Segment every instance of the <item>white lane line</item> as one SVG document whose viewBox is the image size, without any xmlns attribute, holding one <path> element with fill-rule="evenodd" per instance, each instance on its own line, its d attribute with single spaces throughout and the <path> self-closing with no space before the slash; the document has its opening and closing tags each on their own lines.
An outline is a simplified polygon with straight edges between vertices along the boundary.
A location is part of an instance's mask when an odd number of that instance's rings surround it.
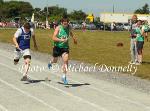
<svg viewBox="0 0 150 111">
<path fill-rule="evenodd" d="M 5 107 L 0 104 L 0 111 L 7 111 L 9 110 L 5 108 Z"/>
<path fill-rule="evenodd" d="M 132 103 L 136 105 L 138 105 L 150 110 L 150 107 L 141 103 L 135 101 L 122 97 L 118 96 L 113 94 L 97 88 L 96 87 L 88 86 L 86 86 L 92 89 L 105 94 L 116 98 L 122 100 Z M 81 82 L 71 79 L 70 78 L 71 81 L 82 84 Z"/>
<path fill-rule="evenodd" d="M 86 86 L 94 90 L 102 93 L 106 95 L 108 95 L 120 100 L 126 101 L 133 104 L 138 105 L 150 110 L 150 107 L 146 105 L 139 102 L 134 101 L 130 99 L 129 99 L 119 96 L 113 94 L 105 91 L 101 89 L 99 89 L 95 87 L 91 86 Z M 69 78 L 67 79 L 69 80 L 76 83 L 81 84 L 82 84 L 82 82 Z M 61 75 L 56 74 L 52 72 L 50 72 L 52 74 L 58 77 L 61 77 Z M 49 71 L 44 71 L 48 73 L 49 73 Z"/>
<path fill-rule="evenodd" d="M 53 86 L 49 84 L 45 83 L 42 82 L 42 84 L 46 85 L 48 87 L 52 88 L 61 92 L 76 99 L 79 101 L 83 102 L 92 106 L 100 110 L 105 111 L 110 111 L 108 110 L 107 109 L 100 106 L 91 102 L 80 97 L 76 96 L 71 93 L 69 93 L 60 89 Z"/>
<path fill-rule="evenodd" d="M 105 91 L 101 89 L 95 88 L 97 87 L 87 86 L 88 87 L 94 90 L 102 93 L 106 95 L 111 96 L 117 99 L 121 100 L 126 101 L 133 104 L 138 105 L 150 110 L 150 107 L 139 102 L 134 101 L 120 96 L 115 95 L 111 93 Z M 68 80 L 69 80 L 76 83 L 81 84 L 82 84 L 82 83 L 76 80 L 75 80 L 68 78 Z M 60 77 L 62 76 L 52 73 L 50 73 L 58 77 Z M 44 71 L 47 72 L 49 71 Z"/>
<path fill-rule="evenodd" d="M 52 88 L 64 94 L 72 97 L 79 101 L 81 101 L 85 103 L 90 105 L 91 106 L 96 108 L 102 111 L 110 111 L 96 104 L 90 102 L 84 99 L 74 95 L 71 93 L 64 91 L 49 84 L 41 82 L 41 84 L 43 84 L 50 88 Z M 0 65 L 1 65 L 10 69 L 16 71 L 20 73 L 21 72 L 16 69 L 14 69 L 9 66 L 2 63 L 0 63 Z M 29 76 L 33 79 L 37 79 L 37 78 Z"/>
<path fill-rule="evenodd" d="M 23 94 L 29 97 L 34 99 L 39 102 L 48 107 L 51 109 L 55 110 L 56 111 L 61 111 L 55 108 L 56 107 L 51 106 L 42 100 L 32 95 L 31 94 L 24 91 L 9 83 L 5 81 L 0 78 L 0 82 L 1 82 L 6 85 L 12 88 L 13 89 L 14 89 Z"/>
<path fill-rule="evenodd" d="M 0 78 L 0 82 L 1 82 L 6 85 L 12 88 L 13 89 L 14 89 L 23 94 L 31 98 L 32 98 L 37 101 L 50 108 L 50 110 L 53 109 L 55 111 L 61 111 L 55 108 L 56 107 L 51 106 L 43 101 L 43 100 L 40 99 L 24 91 L 9 83 L 5 81 Z"/>
<path fill-rule="evenodd" d="M 135 101 L 122 97 L 115 95 L 112 94 L 103 90 L 99 89 L 95 87 L 90 86 L 86 86 L 94 90 L 102 93 L 106 95 L 108 95 L 120 100 L 126 101 L 133 104 L 143 107 L 146 109 L 149 109 L 150 111 L 150 107 L 141 103 Z M 81 84 L 83 83 L 80 82 L 69 78 L 68 80 L 69 80 L 76 83 Z M 52 73 L 54 75 L 58 77 L 60 77 L 62 76 Z M 46 84 L 44 83 L 42 84 L 48 85 L 50 84 Z M 44 72 L 49 72 L 47 71 L 46 71 Z M 30 75 L 30 77 L 31 77 L 31 76 Z"/>
<path fill-rule="evenodd" d="M 113 97 L 117 99 L 118 99 L 129 102 L 130 103 L 141 106 L 145 108 L 150 110 L 150 107 L 146 105 L 139 102 L 137 102 L 133 100 L 129 99 L 119 96 L 113 94 L 105 91 L 101 89 L 91 86 L 86 86 L 92 89 L 105 94 L 106 95 L 112 96 Z M 76 80 L 74 80 L 69 78 L 69 80 L 73 82 L 82 84 L 82 83 Z M 62 77 L 59 75 L 55 74 L 51 72 L 50 73 L 58 77 Z M 10 57 L 4 56 L 0 54 L 2 56 L 10 59 Z M 48 73 L 50 72 L 48 71 L 44 71 Z"/>
<path fill-rule="evenodd" d="M 55 111 L 61 111 L 59 110 L 58 109 L 54 107 L 49 105 L 49 104 L 38 98 L 34 96 L 29 93 L 24 91 L 9 83 L 5 81 L 0 78 L 0 82 L 1 82 L 6 85 L 12 88 L 13 89 L 14 89 L 23 94 L 37 101 L 50 108 L 51 109 L 53 109 Z M 8 65 L 3 65 L 5 64 L 0 63 L 1 65 L 6 67 Z M 8 68 L 12 70 L 15 70 L 13 68 L 7 67 Z"/>
</svg>

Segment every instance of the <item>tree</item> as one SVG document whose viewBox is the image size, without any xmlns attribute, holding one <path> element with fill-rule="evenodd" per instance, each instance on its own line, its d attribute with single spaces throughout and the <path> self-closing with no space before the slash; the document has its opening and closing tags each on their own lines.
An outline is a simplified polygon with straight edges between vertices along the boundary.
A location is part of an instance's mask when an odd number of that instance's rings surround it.
<svg viewBox="0 0 150 111">
<path fill-rule="evenodd" d="M 95 20 L 95 22 L 100 22 L 100 17 L 96 17 Z"/>
<path fill-rule="evenodd" d="M 82 10 L 77 11 L 75 10 L 69 14 L 69 17 L 73 20 L 81 21 L 85 20 L 87 15 L 86 16 L 86 12 L 85 14 Z"/>
<path fill-rule="evenodd" d="M 35 16 L 36 21 L 37 20 L 44 21 L 46 20 L 46 16 L 48 16 L 48 20 L 53 21 L 57 21 L 61 19 L 63 15 L 69 15 L 70 19 L 72 20 L 76 20 L 80 21 L 85 20 L 87 15 L 81 10 L 77 11 L 75 10 L 69 14 L 67 14 L 67 9 L 62 7 L 57 6 L 59 5 L 53 6 L 48 7 L 48 14 L 47 11 L 47 7 L 46 7 L 42 10 L 43 9 L 37 8 L 33 9 L 32 5 L 28 2 L 20 1 L 8 1 L 0 0 L 0 18 L 2 18 L 2 20 L 7 21 L 14 19 L 16 17 L 27 18 L 31 17 L 33 12 L 34 12 Z"/>
<path fill-rule="evenodd" d="M 36 8 L 32 11 L 34 12 L 35 19 L 40 20 L 41 20 L 42 17 L 43 19 L 42 15 L 43 17 L 43 13 L 41 9 L 42 8 Z"/>
<path fill-rule="evenodd" d="M 2 0 L 0 0 L 0 4 L 3 4 L 5 2 Z"/>
<path fill-rule="evenodd" d="M 67 9 L 65 8 L 60 7 L 57 5 L 55 6 L 48 7 L 48 16 L 59 16 L 60 17 L 64 15 L 65 14 L 67 14 Z M 47 13 L 47 7 L 45 7 L 44 10 L 45 13 Z"/>
<path fill-rule="evenodd" d="M 149 9 L 149 5 L 146 3 L 143 7 L 136 10 L 135 11 L 134 13 L 137 14 L 149 14 L 150 13 Z"/>
<path fill-rule="evenodd" d="M 51 22 L 53 21 L 57 21 L 61 19 L 61 17 L 65 14 L 67 14 L 67 9 L 65 8 L 59 7 L 57 4 L 56 6 L 52 6 L 48 7 L 48 17 Z M 43 15 L 46 17 L 47 15 L 47 7 L 45 7 L 44 10 L 42 10 Z"/>
<path fill-rule="evenodd" d="M 3 2 L 3 0 L 1 0 L 1 3 L 3 3 L 0 7 L 0 14 L 2 17 L 2 18 L 6 20 L 9 19 L 13 18 L 17 16 L 24 18 L 24 17 L 28 17 L 32 15 L 33 9 L 32 5 L 28 2 L 18 1 L 11 1 Z"/>
</svg>

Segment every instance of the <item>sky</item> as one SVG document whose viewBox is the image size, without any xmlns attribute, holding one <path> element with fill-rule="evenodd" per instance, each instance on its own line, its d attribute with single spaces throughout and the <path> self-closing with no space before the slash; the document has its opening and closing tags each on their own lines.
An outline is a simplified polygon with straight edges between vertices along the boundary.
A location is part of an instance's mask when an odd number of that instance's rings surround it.
<svg viewBox="0 0 150 111">
<path fill-rule="evenodd" d="M 82 10 L 87 13 L 87 14 L 92 13 L 96 16 L 99 16 L 101 12 L 113 12 L 113 4 L 114 6 L 115 12 L 116 12 L 133 13 L 136 9 L 140 8 L 146 3 L 148 3 L 150 7 L 150 0 L 16 0 L 19 1 L 26 1 L 31 3 L 34 8 L 37 7 L 41 8 L 43 9 L 48 3 L 48 6 L 60 5 L 58 6 L 67 8 L 68 12 L 70 12 L 74 10 Z M 9 0 L 3 0 L 6 1 L 11 1 Z"/>
</svg>

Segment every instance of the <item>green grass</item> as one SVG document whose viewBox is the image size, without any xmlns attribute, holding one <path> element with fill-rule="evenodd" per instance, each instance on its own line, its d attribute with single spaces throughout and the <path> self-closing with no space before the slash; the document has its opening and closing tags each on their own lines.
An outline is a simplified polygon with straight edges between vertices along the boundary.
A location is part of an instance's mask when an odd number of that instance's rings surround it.
<svg viewBox="0 0 150 111">
<path fill-rule="evenodd" d="M 130 61 L 130 43 L 129 32 L 116 32 L 96 31 L 89 31 L 85 32 L 79 31 L 74 31 L 75 36 L 78 38 L 78 45 L 74 45 L 72 41 L 70 41 L 70 59 L 77 60 L 85 62 L 94 64 L 97 63 L 101 64 L 105 64 L 109 66 L 117 66 L 121 65 L 123 66 L 127 66 L 129 61 Z M 39 47 L 39 51 L 44 53 L 48 53 L 51 54 L 52 52 L 52 48 L 51 39 L 53 32 L 53 30 L 36 30 L 35 32 L 37 40 L 37 43 Z M 145 42 L 144 47 L 144 61 L 147 62 L 140 66 L 138 66 L 138 70 L 136 74 L 136 76 L 146 79 L 150 79 L 150 42 Z M 0 30 L 0 42 L 12 43 L 12 37 L 16 30 L 14 29 L 10 29 L 8 30 Z M 121 42 L 125 45 L 122 47 L 118 47 L 115 45 L 119 42 Z M 33 42 L 32 45 L 31 49 L 33 49 Z"/>
</svg>

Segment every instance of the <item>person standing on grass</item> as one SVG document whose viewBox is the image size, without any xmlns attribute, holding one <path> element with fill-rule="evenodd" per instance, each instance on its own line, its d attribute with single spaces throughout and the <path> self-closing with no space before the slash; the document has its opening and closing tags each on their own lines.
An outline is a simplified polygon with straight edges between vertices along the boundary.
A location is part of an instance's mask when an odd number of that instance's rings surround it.
<svg viewBox="0 0 150 111">
<path fill-rule="evenodd" d="M 63 65 L 62 67 L 63 73 L 62 80 L 64 84 L 68 84 L 67 78 L 66 76 L 68 67 L 69 53 L 69 35 L 71 36 L 74 42 L 74 44 L 77 44 L 77 40 L 74 36 L 72 32 L 70 27 L 69 26 L 69 18 L 68 20 L 67 16 L 64 16 L 61 21 L 61 25 L 57 26 L 54 32 L 52 39 L 54 41 L 53 54 L 53 58 L 48 65 L 49 69 L 51 68 L 53 63 L 57 63 L 58 57 L 60 57 L 61 56 L 63 61 Z"/>
<path fill-rule="evenodd" d="M 13 39 L 13 43 L 14 43 L 16 48 L 15 51 L 14 64 L 16 65 L 19 61 L 19 60 L 23 55 L 24 61 L 24 69 L 23 78 L 22 76 L 21 81 L 25 81 L 28 80 L 27 74 L 30 66 L 31 57 L 30 50 L 30 40 L 32 35 L 34 46 L 34 47 L 37 51 L 37 48 L 38 50 L 35 38 L 35 34 L 34 33 L 32 29 L 31 31 L 31 27 L 29 23 L 25 23 L 23 27 L 19 28 L 14 35 Z"/>
<path fill-rule="evenodd" d="M 131 40 L 130 41 L 130 45 L 131 57 L 131 61 L 128 63 L 132 64 L 135 64 L 137 60 L 137 53 L 136 40 L 136 31 L 135 31 L 137 24 L 137 15 L 133 15 L 132 18 L 131 23 L 130 36 Z"/>
<path fill-rule="evenodd" d="M 112 22 L 111 25 L 111 31 L 114 31 L 114 22 Z"/>
<path fill-rule="evenodd" d="M 86 30 L 86 24 L 85 20 L 82 24 L 82 31 L 85 32 Z"/>
<path fill-rule="evenodd" d="M 142 21 L 140 20 L 138 20 L 137 24 L 136 33 L 137 37 L 136 35 L 136 41 L 137 51 L 138 53 L 136 65 L 140 65 L 142 63 L 143 53 L 141 52 L 143 52 L 144 38 L 145 33 L 143 28 L 142 27 Z"/>
<path fill-rule="evenodd" d="M 146 22 L 145 20 L 142 28 L 143 31 L 144 29 L 145 34 L 145 38 L 147 41 L 148 43 L 148 32 L 150 28 L 148 24 L 148 23 L 147 19 Z"/>
</svg>

